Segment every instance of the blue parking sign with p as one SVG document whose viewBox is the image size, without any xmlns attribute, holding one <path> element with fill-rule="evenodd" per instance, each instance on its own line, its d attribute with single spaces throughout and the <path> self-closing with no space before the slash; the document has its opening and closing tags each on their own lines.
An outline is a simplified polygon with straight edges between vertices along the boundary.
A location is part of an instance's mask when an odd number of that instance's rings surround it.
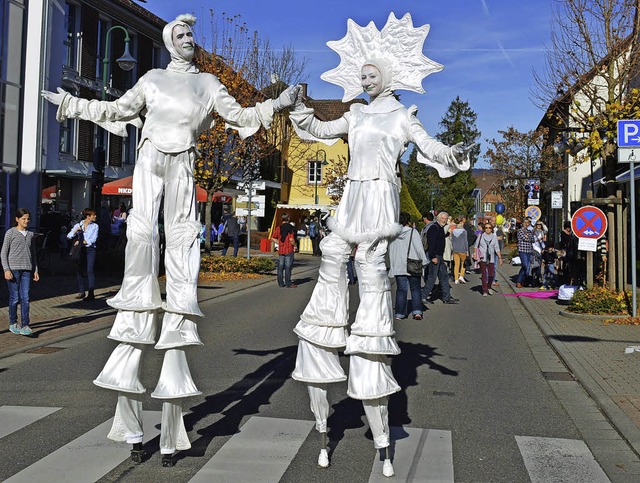
<svg viewBox="0 0 640 483">
<path fill-rule="evenodd" d="M 635 120 L 621 120 L 617 121 L 618 135 L 617 143 L 618 147 L 640 147 L 640 118 Z"/>
</svg>

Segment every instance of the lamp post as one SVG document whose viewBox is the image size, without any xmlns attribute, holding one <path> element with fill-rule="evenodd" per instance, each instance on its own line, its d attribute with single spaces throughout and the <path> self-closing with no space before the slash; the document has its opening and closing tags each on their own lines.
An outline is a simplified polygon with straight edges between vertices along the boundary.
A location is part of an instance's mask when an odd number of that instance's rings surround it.
<svg viewBox="0 0 640 483">
<path fill-rule="evenodd" d="M 321 170 L 321 166 L 325 166 L 328 164 L 326 160 L 326 152 L 321 149 L 316 152 L 315 156 L 314 171 L 314 182 L 315 194 L 314 198 L 315 202 L 315 206 L 319 204 L 318 188 L 318 175 Z M 320 161 L 320 155 L 322 155 L 322 161 Z"/>
<path fill-rule="evenodd" d="M 127 29 L 122 26 L 116 25 L 107 30 L 105 37 L 105 48 L 103 60 L 103 77 L 102 100 L 106 100 L 108 76 L 109 52 L 109 41 L 111 32 L 115 29 L 121 29 L 125 35 L 125 46 L 123 55 L 119 58 L 116 61 L 121 68 L 126 71 L 132 70 L 135 66 L 137 62 L 135 58 L 130 54 L 129 47 L 130 38 Z"/>
<path fill-rule="evenodd" d="M 128 31 L 124 26 L 116 25 L 108 29 L 105 35 L 105 45 L 103 61 L 102 91 L 101 98 L 104 102 L 107 98 L 109 63 L 109 42 L 111 32 L 115 29 L 119 29 L 123 31 L 125 35 L 125 43 L 124 52 L 121 57 L 116 60 L 117 64 L 125 71 L 129 71 L 133 69 L 138 61 L 130 54 L 129 47 L 130 38 Z M 94 207 L 99 211 L 101 203 L 101 191 L 104 180 L 105 154 L 104 143 L 98 148 L 96 153 L 94 153 L 94 167 L 95 171 L 92 174 L 92 184 L 95 183 L 94 202 Z"/>
</svg>

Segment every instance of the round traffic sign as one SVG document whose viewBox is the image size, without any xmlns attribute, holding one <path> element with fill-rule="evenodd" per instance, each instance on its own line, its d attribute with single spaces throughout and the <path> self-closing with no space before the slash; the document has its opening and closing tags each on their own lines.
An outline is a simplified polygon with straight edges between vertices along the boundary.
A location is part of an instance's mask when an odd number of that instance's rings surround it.
<svg viewBox="0 0 640 483">
<path fill-rule="evenodd" d="M 533 222 L 537 221 L 541 216 L 541 211 L 539 207 L 534 205 L 531 205 L 526 208 L 525 212 L 525 216 L 529 217 L 532 219 L 532 223 Z"/>
<path fill-rule="evenodd" d="M 595 206 L 585 206 L 578 209 L 573 215 L 571 222 L 572 230 L 577 237 L 582 238 L 598 239 L 604 235 L 608 226 L 607 218 L 604 212 Z"/>
</svg>

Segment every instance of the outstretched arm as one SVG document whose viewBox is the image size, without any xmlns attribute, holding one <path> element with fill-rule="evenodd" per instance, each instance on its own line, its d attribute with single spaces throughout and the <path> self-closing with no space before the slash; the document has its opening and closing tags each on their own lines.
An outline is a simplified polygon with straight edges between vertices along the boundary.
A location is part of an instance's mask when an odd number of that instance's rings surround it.
<svg viewBox="0 0 640 483">
<path fill-rule="evenodd" d="M 295 101 L 293 110 L 289 116 L 296 132 L 301 139 L 308 141 L 320 141 L 326 144 L 331 145 L 348 133 L 350 113 L 345 113 L 341 118 L 331 121 L 322 121 L 315 117 L 313 108 L 306 107 L 300 93 Z"/>
<path fill-rule="evenodd" d="M 144 108 L 145 102 L 142 90 L 139 82 L 131 89 L 124 93 L 122 97 L 114 101 L 89 100 L 76 97 L 60 88 L 55 92 L 44 90 L 40 93 L 45 99 L 58 107 L 56 118 L 60 123 L 69 118 L 77 118 L 90 121 L 117 135 L 127 137 L 126 124 L 129 123 L 141 127 L 142 123 L 138 116 L 139 112 Z"/>
<path fill-rule="evenodd" d="M 428 165 L 436 169 L 440 177 L 444 178 L 452 176 L 460 171 L 467 171 L 470 167 L 469 152 L 473 149 L 474 145 L 464 146 L 461 142 L 451 147 L 444 144 L 431 137 L 426 131 L 418 119 L 414 116 L 414 108 L 409 109 L 410 114 L 408 122 L 409 126 L 409 141 L 413 142 L 416 146 L 418 151 L 417 159 L 420 163 Z"/>
</svg>

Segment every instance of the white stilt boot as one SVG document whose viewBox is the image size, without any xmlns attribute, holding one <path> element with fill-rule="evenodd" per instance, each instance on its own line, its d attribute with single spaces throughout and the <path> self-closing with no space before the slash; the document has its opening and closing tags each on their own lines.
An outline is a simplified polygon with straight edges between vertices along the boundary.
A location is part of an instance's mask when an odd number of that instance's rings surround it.
<svg viewBox="0 0 640 483">
<path fill-rule="evenodd" d="M 324 468 L 329 466 L 328 452 L 326 447 L 327 439 L 327 422 L 329 410 L 329 405 L 327 397 L 327 391 L 326 384 L 308 384 L 307 387 L 310 399 L 310 407 L 316 419 L 316 430 L 322 435 L 322 444 L 320 454 L 318 458 L 318 466 Z"/>
<path fill-rule="evenodd" d="M 318 459 L 318 466 L 322 468 L 326 468 L 330 465 L 327 448 L 326 449 L 327 439 L 327 433 L 321 433 L 322 437 L 322 447 Z"/>
<path fill-rule="evenodd" d="M 394 474 L 394 470 L 390 457 L 389 447 L 385 447 L 385 459 L 383 463 L 383 475 L 386 477 L 393 477 L 395 473 Z"/>
</svg>

